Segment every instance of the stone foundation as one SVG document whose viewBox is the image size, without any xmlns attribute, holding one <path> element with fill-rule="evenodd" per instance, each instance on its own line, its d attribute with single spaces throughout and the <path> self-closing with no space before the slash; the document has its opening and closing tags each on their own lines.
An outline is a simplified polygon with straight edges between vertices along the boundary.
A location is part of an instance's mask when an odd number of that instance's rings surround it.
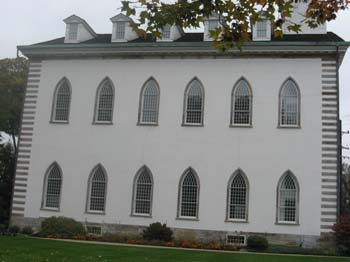
<svg viewBox="0 0 350 262">
<path fill-rule="evenodd" d="M 333 247 L 334 245 L 332 234 L 322 234 L 321 236 L 303 235 L 281 234 L 246 232 L 235 232 L 207 230 L 182 229 L 178 228 L 172 228 L 175 239 L 179 240 L 190 241 L 210 242 L 221 243 L 226 243 L 227 235 L 243 235 L 247 237 L 252 235 L 264 237 L 268 239 L 269 243 L 274 245 L 293 246 L 297 247 L 298 246 L 306 248 L 329 247 Z M 146 227 L 142 226 L 113 224 L 100 224 L 81 222 L 87 226 L 101 226 L 101 233 L 115 233 L 135 235 L 140 235 Z M 44 218 L 13 217 L 12 218 L 11 223 L 22 227 L 27 226 L 31 226 L 35 231 L 39 231 L 41 223 Z"/>
</svg>

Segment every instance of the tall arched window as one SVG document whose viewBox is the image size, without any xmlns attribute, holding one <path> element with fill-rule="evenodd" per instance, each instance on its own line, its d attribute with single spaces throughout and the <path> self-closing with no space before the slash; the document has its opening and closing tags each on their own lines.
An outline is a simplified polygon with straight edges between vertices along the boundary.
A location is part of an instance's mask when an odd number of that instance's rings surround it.
<svg viewBox="0 0 350 262">
<path fill-rule="evenodd" d="M 62 173 L 60 168 L 57 163 L 53 163 L 48 169 L 45 176 L 44 181 L 43 199 L 42 204 L 42 208 L 47 209 L 58 210 L 60 207 L 61 188 L 62 186 Z"/>
<path fill-rule="evenodd" d="M 278 223 L 289 223 L 293 224 L 298 223 L 299 203 L 299 186 L 296 177 L 288 170 L 281 178 L 278 185 L 278 202 L 277 200 L 278 206 L 277 215 Z"/>
<path fill-rule="evenodd" d="M 107 177 L 106 173 L 104 169 L 101 165 L 97 165 L 92 171 L 89 178 L 88 189 L 88 193 L 87 212 L 99 213 L 103 213 L 105 210 L 106 197 L 107 187 Z"/>
<path fill-rule="evenodd" d="M 71 86 L 67 78 L 63 78 L 57 85 L 54 94 L 53 104 L 52 109 L 51 120 L 52 122 L 61 123 L 68 123 L 69 119 L 69 115 L 71 98 Z"/>
<path fill-rule="evenodd" d="M 235 85 L 232 91 L 232 99 L 231 106 L 232 104 L 231 113 L 231 125 L 239 125 L 250 126 L 252 122 L 252 91 L 247 81 L 242 77 Z"/>
<path fill-rule="evenodd" d="M 178 217 L 181 218 L 198 219 L 199 199 L 199 180 L 197 175 L 193 169 L 189 167 L 182 176 L 179 187 L 179 196 Z"/>
<path fill-rule="evenodd" d="M 280 92 L 279 101 L 280 105 L 279 106 L 279 122 L 280 126 L 285 127 L 298 127 L 300 124 L 300 92 L 298 87 L 296 83 L 291 79 L 287 79 L 284 83 L 281 88 Z"/>
<path fill-rule="evenodd" d="M 139 124 L 156 124 L 158 123 L 159 101 L 160 94 L 159 87 L 156 81 L 152 78 L 151 77 L 144 85 L 141 91 L 140 101 L 139 120 Z"/>
<path fill-rule="evenodd" d="M 203 86 L 199 80 L 195 78 L 189 83 L 189 84 L 186 89 L 185 93 L 184 110 L 184 117 L 183 121 L 184 125 L 203 125 L 204 111 L 204 90 Z"/>
<path fill-rule="evenodd" d="M 229 181 L 228 188 L 227 221 L 247 221 L 248 217 L 248 180 L 242 170 L 237 170 L 231 177 Z"/>
<path fill-rule="evenodd" d="M 112 82 L 109 78 L 105 78 L 101 83 L 97 89 L 95 107 L 94 122 L 97 123 L 112 123 L 113 118 L 114 94 L 114 87 Z"/>
<path fill-rule="evenodd" d="M 133 196 L 133 200 L 132 211 L 133 215 L 150 216 L 151 216 L 152 208 L 152 203 L 153 183 L 152 174 L 148 168 L 144 166 L 138 172 L 135 177 L 134 181 Z"/>
</svg>

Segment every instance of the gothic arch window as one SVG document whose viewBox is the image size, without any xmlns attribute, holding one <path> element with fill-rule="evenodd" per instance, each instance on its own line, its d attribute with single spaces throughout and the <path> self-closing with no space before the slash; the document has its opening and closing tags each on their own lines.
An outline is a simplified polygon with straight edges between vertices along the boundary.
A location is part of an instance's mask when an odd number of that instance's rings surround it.
<svg viewBox="0 0 350 262">
<path fill-rule="evenodd" d="M 203 125 L 204 113 L 204 89 L 202 83 L 196 78 L 194 78 L 188 85 L 185 92 L 184 110 L 183 123 L 185 125 L 197 126 L 201 126 Z"/>
<path fill-rule="evenodd" d="M 290 78 L 285 81 L 280 90 L 279 101 L 279 125 L 282 127 L 296 127 L 300 126 L 300 92 L 298 87 L 295 81 Z"/>
<path fill-rule="evenodd" d="M 100 84 L 97 90 L 96 95 L 95 109 L 94 118 L 94 123 L 104 123 L 109 124 L 107 123 L 112 123 L 113 119 L 114 101 L 114 87 L 112 82 L 109 78 L 105 78 Z"/>
<path fill-rule="evenodd" d="M 228 221 L 235 221 L 244 222 L 248 220 L 248 205 L 249 187 L 248 180 L 245 174 L 239 169 L 232 175 L 229 181 L 228 185 L 228 189 L 227 218 Z"/>
<path fill-rule="evenodd" d="M 87 208 L 87 212 L 96 213 L 104 213 L 105 211 L 106 200 L 107 188 L 107 175 L 105 170 L 102 165 L 98 164 L 92 171 L 89 178 L 88 185 L 88 195 Z"/>
<path fill-rule="evenodd" d="M 61 191 L 62 183 L 62 173 L 60 167 L 55 161 L 48 169 L 44 178 L 44 186 L 43 195 L 42 208 L 47 209 L 55 210 L 59 210 L 60 206 Z"/>
<path fill-rule="evenodd" d="M 232 104 L 231 113 L 231 125 L 246 126 L 250 126 L 252 123 L 252 91 L 250 86 L 247 81 L 243 77 L 234 85 L 232 92 L 232 99 L 231 106 Z"/>
<path fill-rule="evenodd" d="M 69 121 L 69 117 L 71 98 L 71 87 L 70 83 L 68 79 L 64 77 L 64 78 L 60 80 L 55 89 L 53 101 L 52 111 L 51 118 L 51 122 L 58 123 L 68 123 Z"/>
<path fill-rule="evenodd" d="M 279 181 L 277 191 L 277 222 L 280 223 L 294 224 L 298 223 L 299 207 L 299 186 L 296 178 L 291 171 L 287 171 L 281 178 Z"/>
<path fill-rule="evenodd" d="M 137 173 L 134 180 L 133 189 L 133 195 L 132 214 L 138 216 L 151 216 L 152 210 L 153 183 L 152 174 L 148 168 L 144 166 Z"/>
<path fill-rule="evenodd" d="M 198 219 L 199 201 L 199 187 L 200 189 L 199 179 L 196 173 L 192 168 L 188 168 L 181 177 L 179 187 L 179 192 L 178 215 L 179 218 L 190 219 Z"/>
<path fill-rule="evenodd" d="M 151 78 L 150 79 L 146 81 L 146 82 L 142 88 L 140 98 L 139 120 L 139 124 L 154 125 L 158 123 L 159 108 L 159 104 L 160 92 L 159 86 L 155 80 L 155 79 Z"/>
</svg>

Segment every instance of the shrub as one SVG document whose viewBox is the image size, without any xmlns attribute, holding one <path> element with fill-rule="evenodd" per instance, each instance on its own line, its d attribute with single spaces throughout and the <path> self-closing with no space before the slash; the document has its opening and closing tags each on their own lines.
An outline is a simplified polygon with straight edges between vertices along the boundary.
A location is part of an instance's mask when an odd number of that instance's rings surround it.
<svg viewBox="0 0 350 262">
<path fill-rule="evenodd" d="M 6 233 L 6 229 L 7 229 L 5 225 L 1 224 L 0 225 L 0 235 L 2 235 Z"/>
<path fill-rule="evenodd" d="M 333 229 L 336 242 L 338 248 L 343 252 L 350 253 L 350 215 L 343 215 L 342 217 L 341 215 L 339 222 L 333 226 L 332 230 Z"/>
<path fill-rule="evenodd" d="M 17 235 L 19 233 L 20 229 L 18 226 L 14 225 L 13 225 L 8 228 L 8 232 L 13 235 Z"/>
<path fill-rule="evenodd" d="M 172 238 L 173 233 L 171 229 L 166 226 L 166 224 L 162 224 L 158 222 L 156 223 L 150 224 L 148 228 L 146 228 L 143 232 L 143 238 L 147 240 L 155 240 L 169 242 L 173 239 Z"/>
<path fill-rule="evenodd" d="M 255 236 L 249 236 L 247 240 L 247 244 L 248 248 L 249 248 L 257 250 L 264 250 L 268 248 L 268 242 L 266 238 L 265 237 Z"/>
<path fill-rule="evenodd" d="M 24 226 L 26 227 L 23 227 L 21 233 L 25 235 L 32 235 L 33 234 L 33 230 L 32 227 L 28 226 Z"/>
<path fill-rule="evenodd" d="M 80 222 L 75 221 L 74 219 L 63 217 L 51 217 L 44 220 L 41 225 L 41 230 L 38 234 L 42 237 L 55 236 L 66 237 L 70 237 L 78 235 L 84 235 L 86 234 L 85 230 L 83 226 Z"/>
</svg>

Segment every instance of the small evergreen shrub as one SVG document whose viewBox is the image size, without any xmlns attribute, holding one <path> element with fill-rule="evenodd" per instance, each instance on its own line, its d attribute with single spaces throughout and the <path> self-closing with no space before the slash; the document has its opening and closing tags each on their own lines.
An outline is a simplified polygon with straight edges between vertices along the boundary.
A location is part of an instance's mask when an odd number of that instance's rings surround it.
<svg viewBox="0 0 350 262">
<path fill-rule="evenodd" d="M 20 232 L 20 228 L 18 226 L 14 225 L 13 225 L 8 228 L 8 232 L 13 235 L 16 235 Z"/>
<path fill-rule="evenodd" d="M 32 235 L 33 234 L 33 230 L 32 227 L 28 226 L 24 226 L 26 227 L 23 227 L 21 233 L 25 235 Z"/>
<path fill-rule="evenodd" d="M 348 214 L 349 215 L 344 215 L 340 217 L 339 223 L 335 224 L 332 229 L 333 229 L 336 242 L 337 246 L 342 253 L 350 254 L 350 215 Z"/>
<path fill-rule="evenodd" d="M 156 223 L 150 224 L 143 232 L 143 238 L 147 240 L 151 240 L 162 241 L 168 242 L 172 240 L 173 231 L 164 224 L 162 225 L 161 223 L 157 222 Z"/>
<path fill-rule="evenodd" d="M 249 236 L 247 240 L 247 244 L 248 248 L 256 250 L 264 250 L 268 248 L 268 242 L 266 238 L 265 237 L 255 236 Z"/>
<path fill-rule="evenodd" d="M 4 235 L 6 233 L 7 229 L 5 225 L 1 224 L 0 225 L 0 235 Z"/>
<path fill-rule="evenodd" d="M 85 235 L 86 233 L 84 227 L 81 223 L 74 220 L 74 219 L 63 217 L 51 217 L 44 220 L 41 225 L 41 231 L 39 232 L 39 236 L 44 237 L 52 236 L 63 237 L 70 237 L 78 235 Z"/>
</svg>

